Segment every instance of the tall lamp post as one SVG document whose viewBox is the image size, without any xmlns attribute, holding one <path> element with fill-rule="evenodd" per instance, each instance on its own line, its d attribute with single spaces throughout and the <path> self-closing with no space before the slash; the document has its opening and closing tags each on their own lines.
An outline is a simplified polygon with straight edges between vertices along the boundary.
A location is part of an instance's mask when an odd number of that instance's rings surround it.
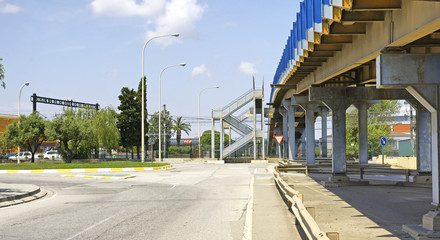
<svg viewBox="0 0 440 240">
<path fill-rule="evenodd" d="M 25 86 L 29 86 L 29 82 L 25 82 L 25 83 L 20 89 L 18 103 L 18 129 L 21 129 L 19 128 L 20 124 L 20 102 L 22 90 Z M 17 164 L 18 163 L 19 165 L 20 161 L 20 145 L 18 145 Z"/>
<path fill-rule="evenodd" d="M 201 143 L 200 126 L 200 99 L 201 93 L 205 90 L 213 88 L 219 88 L 218 84 L 217 86 L 213 86 L 205 88 L 199 91 L 198 102 L 198 137 L 199 143 L 198 141 L 199 153 L 199 159 L 201 156 L 200 154 L 201 150 Z"/>
<path fill-rule="evenodd" d="M 161 152 L 161 145 L 162 147 L 161 140 L 161 78 L 164 71 L 169 68 L 179 66 L 184 66 L 187 64 L 185 63 L 179 63 L 181 64 L 177 64 L 165 67 L 161 72 L 160 74 L 159 83 L 159 121 L 158 123 L 159 127 L 158 131 L 159 149 L 159 161 L 162 161 Z"/>
<path fill-rule="evenodd" d="M 144 162 L 145 160 L 145 131 L 144 127 L 145 123 L 145 112 L 144 114 L 145 108 L 145 93 L 144 84 L 145 86 L 144 79 L 144 61 L 145 49 L 148 43 L 152 40 L 158 38 L 171 36 L 178 37 L 180 33 L 173 33 L 175 34 L 162 35 L 151 38 L 146 42 L 143 48 L 142 55 L 142 77 L 141 81 L 142 87 L 142 101 L 141 108 L 142 106 L 141 113 L 141 144 L 142 154 L 141 161 Z"/>
</svg>

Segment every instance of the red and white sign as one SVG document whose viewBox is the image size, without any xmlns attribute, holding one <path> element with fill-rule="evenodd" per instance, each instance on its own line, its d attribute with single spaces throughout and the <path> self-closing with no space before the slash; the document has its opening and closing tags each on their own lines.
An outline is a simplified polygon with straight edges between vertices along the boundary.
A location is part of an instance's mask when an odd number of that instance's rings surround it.
<svg viewBox="0 0 440 240">
<path fill-rule="evenodd" d="M 191 139 L 186 139 L 183 141 L 184 145 L 191 145 L 192 141 Z"/>
<path fill-rule="evenodd" d="M 284 135 L 274 135 L 274 137 L 278 144 L 280 145 L 284 138 Z"/>
</svg>

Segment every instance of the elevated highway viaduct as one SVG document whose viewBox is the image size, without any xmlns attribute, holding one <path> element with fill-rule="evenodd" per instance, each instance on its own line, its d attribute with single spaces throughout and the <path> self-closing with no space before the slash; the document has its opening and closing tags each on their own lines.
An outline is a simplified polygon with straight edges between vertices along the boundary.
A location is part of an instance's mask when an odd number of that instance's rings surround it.
<svg viewBox="0 0 440 240">
<path fill-rule="evenodd" d="M 423 228 L 431 230 L 440 230 L 440 191 L 439 164 L 440 76 L 440 0 L 303 0 L 301 6 L 289 35 L 272 84 L 269 115 L 270 119 L 268 139 L 272 140 L 274 134 L 285 134 L 285 157 L 294 161 L 298 141 L 307 141 L 306 158 L 307 164 L 315 164 L 314 123 L 315 115 L 322 115 L 323 142 L 326 143 L 327 131 L 326 121 L 328 114 L 332 114 L 332 176 L 328 181 L 339 182 L 350 181 L 346 174 L 346 109 L 352 104 L 358 109 L 359 119 L 359 152 L 360 164 L 368 164 L 367 117 L 368 107 L 379 100 L 392 99 L 405 99 L 417 110 L 417 153 L 418 179 L 432 180 L 432 203 L 438 210 L 427 213 L 423 218 Z"/>
</svg>

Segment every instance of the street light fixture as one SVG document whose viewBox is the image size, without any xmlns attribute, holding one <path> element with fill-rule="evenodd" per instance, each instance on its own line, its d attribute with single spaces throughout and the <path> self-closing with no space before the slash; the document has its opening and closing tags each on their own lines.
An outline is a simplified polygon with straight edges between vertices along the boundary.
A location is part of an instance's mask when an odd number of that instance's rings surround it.
<svg viewBox="0 0 440 240">
<path fill-rule="evenodd" d="M 161 145 L 162 147 L 161 140 L 161 78 L 164 71 L 169 68 L 179 66 L 184 66 L 187 64 L 185 63 L 179 63 L 181 64 L 177 64 L 165 67 L 161 72 L 160 74 L 159 83 L 159 121 L 158 123 L 159 127 L 158 131 L 159 149 L 159 161 L 162 161 L 161 152 Z M 166 136 L 165 139 L 166 141 Z"/>
<path fill-rule="evenodd" d="M 198 98 L 198 138 L 199 142 L 198 140 L 199 154 L 199 159 L 201 156 L 200 154 L 201 150 L 201 143 L 200 126 L 200 99 L 201 93 L 205 90 L 213 88 L 219 88 L 218 84 L 217 86 L 208 87 L 201 90 L 200 90 Z"/>
<path fill-rule="evenodd" d="M 25 86 L 29 86 L 29 82 L 25 82 L 25 83 L 20 89 L 18 103 L 18 129 L 21 129 L 19 128 L 20 126 L 20 102 L 22 90 Z M 19 165 L 20 161 L 20 145 L 18 145 L 17 164 L 18 163 Z"/>
<path fill-rule="evenodd" d="M 144 162 L 145 158 L 145 131 L 144 127 L 145 123 L 145 112 L 144 114 L 145 108 L 145 93 L 144 84 L 145 86 L 144 79 L 144 61 L 145 49 L 148 43 L 152 40 L 158 38 L 171 36 L 175 37 L 179 37 L 179 33 L 173 33 L 175 34 L 162 35 L 154 37 L 148 40 L 145 44 L 143 48 L 142 55 L 142 77 L 141 81 L 142 87 L 142 101 L 141 108 L 142 106 L 141 113 L 141 142 L 142 154 L 141 161 Z"/>
</svg>

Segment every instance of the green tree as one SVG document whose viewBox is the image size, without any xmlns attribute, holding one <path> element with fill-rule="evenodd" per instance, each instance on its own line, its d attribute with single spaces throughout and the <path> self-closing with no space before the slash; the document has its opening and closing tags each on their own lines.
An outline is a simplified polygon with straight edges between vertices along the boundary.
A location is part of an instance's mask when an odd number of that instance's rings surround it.
<svg viewBox="0 0 440 240">
<path fill-rule="evenodd" d="M 96 112 L 92 119 L 92 122 L 94 130 L 94 134 L 97 139 L 97 143 L 98 147 L 105 148 L 110 154 L 112 149 L 118 149 L 119 145 L 119 141 L 120 135 L 117 127 L 116 112 L 112 108 L 108 107 L 100 110 Z"/>
<path fill-rule="evenodd" d="M 172 123 L 173 121 L 169 111 L 162 110 L 161 115 L 161 132 L 162 140 L 163 142 L 163 137 L 165 132 L 167 144 L 169 142 L 172 132 Z M 154 148 L 158 150 L 158 121 L 159 117 L 158 116 L 159 112 L 155 112 L 150 118 L 149 123 L 149 127 L 148 132 L 150 136 L 150 138 L 152 137 L 155 141 Z M 166 145 L 169 146 L 169 144 Z"/>
<path fill-rule="evenodd" d="M 8 125 L 7 131 L 5 133 L 5 139 L 9 142 L 17 146 L 23 147 L 27 149 L 31 152 L 31 162 L 33 163 L 35 159 L 34 156 L 38 148 L 45 139 L 46 141 L 45 129 L 47 124 L 45 120 L 40 116 L 38 112 L 34 112 L 27 117 L 23 115 L 19 116 L 20 125 L 16 120 L 12 124 Z"/>
<path fill-rule="evenodd" d="M 2 64 L 0 63 L 0 86 L 4 88 L 5 88 L 6 84 L 5 86 L 4 77 L 4 68 Z M 1 58 L 0 58 L 0 61 L 4 60 Z"/>
<path fill-rule="evenodd" d="M 117 126 L 120 132 L 120 142 L 122 146 L 126 148 L 130 148 L 132 152 L 132 159 L 133 157 L 133 146 L 137 145 L 138 139 L 135 138 L 138 136 L 140 137 L 136 132 L 139 131 L 140 126 L 136 126 L 141 123 L 137 121 L 138 115 L 138 111 L 137 107 L 138 104 L 135 98 L 137 93 L 132 89 L 131 90 L 126 87 L 121 89 L 121 95 L 119 95 L 120 104 L 117 108 L 121 111 L 117 116 Z"/>
<path fill-rule="evenodd" d="M 0 136 L 0 152 L 1 154 L 5 154 L 9 153 L 12 148 L 14 148 L 13 144 L 6 139 L 4 134 Z"/>
<path fill-rule="evenodd" d="M 119 148 L 119 133 L 118 128 L 116 122 L 116 113 L 114 109 L 108 107 L 102 109 L 98 111 L 94 120 L 94 124 L 96 133 L 98 137 L 99 142 L 99 146 L 104 148 L 108 151 L 115 150 Z"/>
<path fill-rule="evenodd" d="M 90 152 L 94 148 L 89 146 L 87 143 L 93 142 L 93 124 L 88 111 L 94 111 L 96 110 L 82 109 L 75 110 L 73 109 L 65 109 L 63 114 L 57 117 L 49 123 L 45 133 L 50 140 L 58 140 L 58 150 L 65 160 L 66 163 L 71 163 L 73 158 L 79 157 Z"/>
<path fill-rule="evenodd" d="M 393 119 L 393 116 L 399 112 L 401 106 L 397 100 L 384 100 L 379 103 L 372 105 L 368 110 L 368 143 L 369 158 L 375 155 L 381 154 L 382 150 L 382 146 L 380 144 L 380 137 L 388 137 L 392 130 L 390 124 Z M 347 141 L 346 145 L 348 157 L 357 157 L 359 153 L 358 152 L 359 147 L 358 140 L 359 133 L 358 122 L 358 112 L 356 108 L 351 113 L 347 113 Z M 391 152 L 391 142 L 385 146 L 385 152 Z"/>
<path fill-rule="evenodd" d="M 201 138 L 200 136 L 201 142 L 201 146 L 203 150 L 211 150 L 211 130 L 207 130 L 203 132 Z M 215 148 L 217 151 L 220 147 L 220 133 L 219 131 L 215 131 L 214 134 L 214 138 Z M 223 145 L 226 146 L 229 142 L 229 138 L 231 137 L 227 134 L 224 134 L 224 140 Z M 219 154 L 215 153 L 216 157 L 219 157 Z"/>
<path fill-rule="evenodd" d="M 136 107 L 137 121 L 136 125 L 135 125 L 137 130 L 135 133 L 135 137 L 137 144 L 136 143 L 137 148 L 137 152 L 138 158 L 140 157 L 139 150 L 140 150 L 142 145 L 141 140 L 141 134 L 142 130 L 141 126 L 142 120 L 141 121 L 142 116 L 141 112 L 142 106 L 142 80 L 141 80 L 138 85 L 138 89 L 135 100 L 137 101 Z M 149 129 L 148 124 L 149 124 L 147 120 L 148 113 L 147 106 L 147 91 L 146 78 L 144 75 L 144 97 L 145 95 L 144 102 L 144 111 L 145 117 L 144 122 L 145 134 L 147 134 Z M 145 136 L 145 147 L 148 148 L 148 138 L 149 137 Z"/>
<path fill-rule="evenodd" d="M 185 122 L 182 120 L 182 116 L 181 116 L 174 119 L 172 121 L 172 125 L 171 129 L 176 133 L 177 146 L 180 146 L 181 135 L 182 131 L 186 133 L 187 134 L 189 134 L 189 131 L 191 131 L 191 126 L 190 124 Z"/>
</svg>

